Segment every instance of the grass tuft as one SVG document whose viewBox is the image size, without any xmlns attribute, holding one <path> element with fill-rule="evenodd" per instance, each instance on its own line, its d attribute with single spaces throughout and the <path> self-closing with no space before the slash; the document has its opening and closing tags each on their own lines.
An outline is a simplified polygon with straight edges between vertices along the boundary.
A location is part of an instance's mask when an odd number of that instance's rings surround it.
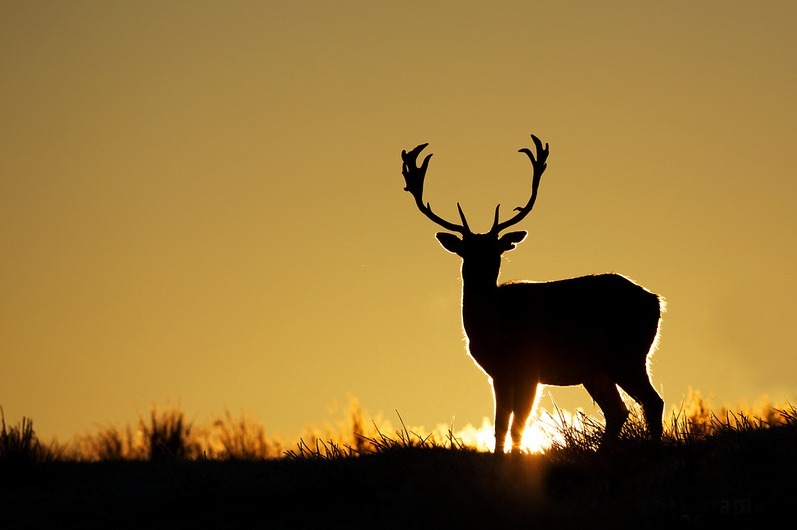
<svg viewBox="0 0 797 530">
<path fill-rule="evenodd" d="M 162 411 L 153 406 L 150 412 L 150 419 L 149 424 L 139 415 L 139 428 L 144 438 L 147 442 L 147 456 L 150 461 L 154 461 L 166 459 L 195 459 L 201 455 L 199 444 L 192 437 L 192 424 L 185 421 L 184 413 L 177 409 Z"/>
<path fill-rule="evenodd" d="M 0 465 L 13 467 L 52 462 L 60 458 L 63 449 L 58 447 L 57 444 L 43 445 L 35 434 L 32 418 L 23 417 L 20 423 L 14 426 L 7 427 L 3 410 L 0 405 Z"/>
<path fill-rule="evenodd" d="M 235 420 L 227 409 L 223 418 L 216 420 L 213 424 L 213 430 L 210 436 L 213 440 L 206 445 L 205 453 L 206 457 L 224 460 L 238 460 L 251 461 L 277 457 L 282 453 L 281 444 L 276 441 L 268 440 L 264 427 L 242 414 Z"/>
</svg>

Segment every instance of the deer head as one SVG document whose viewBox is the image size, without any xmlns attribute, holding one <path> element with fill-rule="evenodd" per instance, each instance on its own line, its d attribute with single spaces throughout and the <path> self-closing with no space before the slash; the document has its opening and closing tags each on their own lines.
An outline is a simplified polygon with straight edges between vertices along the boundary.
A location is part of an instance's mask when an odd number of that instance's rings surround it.
<svg viewBox="0 0 797 530">
<path fill-rule="evenodd" d="M 520 222 L 532 209 L 536 200 L 540 179 L 547 166 L 547 158 L 549 154 L 548 143 L 543 147 L 542 142 L 534 135 L 530 135 L 536 147 L 536 157 L 527 147 L 517 151 L 527 154 L 533 167 L 531 196 L 525 206 L 515 208 L 515 214 L 505 221 L 499 222 L 500 204 L 496 206 L 493 224 L 489 231 L 483 234 L 471 232 L 461 206 L 457 203 L 461 224 L 450 222 L 435 214 L 428 203 L 423 201 L 423 189 L 426 173 L 432 154 L 426 155 L 419 168 L 417 164 L 418 157 L 428 143 L 420 144 L 410 151 L 402 151 L 402 171 L 406 184 L 404 189 L 412 194 L 419 210 L 428 218 L 448 231 L 437 233 L 436 238 L 445 249 L 463 258 L 463 277 L 483 280 L 494 285 L 499 273 L 501 256 L 504 252 L 514 249 L 528 234 L 524 231 L 517 231 L 500 234 L 506 229 Z"/>
</svg>

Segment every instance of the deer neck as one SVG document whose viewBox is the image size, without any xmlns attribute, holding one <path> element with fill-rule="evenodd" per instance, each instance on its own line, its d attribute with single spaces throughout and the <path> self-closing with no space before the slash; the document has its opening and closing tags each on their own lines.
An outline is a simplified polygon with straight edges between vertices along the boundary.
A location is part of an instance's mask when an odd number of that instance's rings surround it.
<svg viewBox="0 0 797 530">
<path fill-rule="evenodd" d="M 471 338 L 497 315 L 496 307 L 498 302 L 497 274 L 475 274 L 463 264 L 462 271 L 462 280 L 463 284 L 462 295 L 462 309 L 463 323 L 466 332 Z"/>
</svg>

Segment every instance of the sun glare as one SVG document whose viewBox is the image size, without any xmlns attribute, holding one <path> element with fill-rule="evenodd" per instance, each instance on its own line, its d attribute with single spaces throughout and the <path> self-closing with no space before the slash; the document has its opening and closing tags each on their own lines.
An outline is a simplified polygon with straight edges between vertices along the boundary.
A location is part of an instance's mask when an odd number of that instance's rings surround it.
<svg viewBox="0 0 797 530">
<path fill-rule="evenodd" d="M 543 453 L 555 443 L 564 444 L 564 439 L 558 426 L 559 420 L 554 420 L 552 415 L 540 407 L 537 414 L 530 419 L 523 434 L 521 450 L 528 453 Z M 473 447 L 481 451 L 492 451 L 495 444 L 494 425 L 486 416 L 479 427 L 468 425 L 454 433 L 455 438 L 465 445 Z M 572 424 L 573 417 L 568 411 L 557 410 L 566 424 Z M 511 450 L 511 440 L 508 435 L 504 448 L 506 452 Z"/>
</svg>

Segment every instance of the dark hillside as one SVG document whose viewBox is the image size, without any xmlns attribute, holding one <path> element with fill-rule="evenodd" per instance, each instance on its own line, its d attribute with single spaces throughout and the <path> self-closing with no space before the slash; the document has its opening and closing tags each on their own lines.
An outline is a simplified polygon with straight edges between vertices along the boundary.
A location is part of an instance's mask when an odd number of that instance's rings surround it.
<svg viewBox="0 0 797 530">
<path fill-rule="evenodd" d="M 470 450 L 435 447 L 392 447 L 373 454 L 351 457 L 287 457 L 273 460 L 225 461 L 162 459 L 158 461 L 74 462 L 60 460 L 33 464 L 5 462 L 0 465 L 0 528 L 400 528 L 477 526 L 526 528 L 596 526 L 630 527 L 699 528 L 717 524 L 723 527 L 742 527 L 788 518 L 797 495 L 797 428 L 793 424 L 766 428 L 721 431 L 698 441 L 683 443 L 671 440 L 657 449 L 638 442 L 607 453 L 559 448 L 542 455 L 505 456 L 500 458 Z"/>
</svg>

